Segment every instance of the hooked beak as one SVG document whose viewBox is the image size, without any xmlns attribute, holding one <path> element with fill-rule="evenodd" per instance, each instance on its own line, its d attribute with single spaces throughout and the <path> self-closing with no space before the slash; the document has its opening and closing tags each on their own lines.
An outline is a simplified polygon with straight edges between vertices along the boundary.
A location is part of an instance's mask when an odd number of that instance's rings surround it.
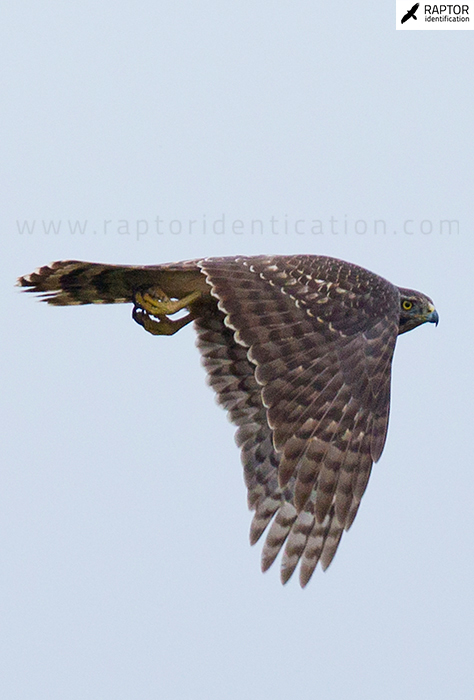
<svg viewBox="0 0 474 700">
<path fill-rule="evenodd" d="M 434 323 L 437 326 L 439 322 L 439 317 L 438 313 L 434 307 L 433 307 L 427 315 L 426 318 L 426 322 Z"/>
</svg>

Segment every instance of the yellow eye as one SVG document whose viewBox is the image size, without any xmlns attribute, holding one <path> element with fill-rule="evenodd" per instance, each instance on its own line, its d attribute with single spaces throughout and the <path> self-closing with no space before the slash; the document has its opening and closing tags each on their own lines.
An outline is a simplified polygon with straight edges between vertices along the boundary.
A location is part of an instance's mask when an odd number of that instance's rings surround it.
<svg viewBox="0 0 474 700">
<path fill-rule="evenodd" d="M 402 303 L 402 308 L 406 311 L 410 310 L 413 306 L 413 304 L 412 302 L 408 300 L 404 300 Z"/>
</svg>

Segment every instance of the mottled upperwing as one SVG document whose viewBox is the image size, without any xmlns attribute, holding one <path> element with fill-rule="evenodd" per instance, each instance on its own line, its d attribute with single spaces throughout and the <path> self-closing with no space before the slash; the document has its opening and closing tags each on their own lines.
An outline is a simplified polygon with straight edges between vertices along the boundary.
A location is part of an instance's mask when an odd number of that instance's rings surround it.
<svg viewBox="0 0 474 700">
<path fill-rule="evenodd" d="M 398 330 L 399 294 L 397 287 L 368 271 L 334 259 L 315 256 L 207 259 L 198 263 L 207 276 L 227 328 L 219 334 L 222 324 L 213 327 L 213 348 L 201 322 L 197 323 L 204 363 L 221 402 L 230 410 L 232 420 L 240 426 L 236 438 L 241 447 L 251 507 L 256 510 L 250 538 L 256 540 L 275 513 L 263 553 L 263 569 L 271 564 L 288 537 L 282 565 L 282 580 L 287 580 L 302 557 L 300 580 L 306 584 L 319 560 L 325 569 L 333 558 L 343 531 L 351 526 L 367 483 L 372 465 L 382 452 L 388 424 L 391 362 Z"/>
</svg>

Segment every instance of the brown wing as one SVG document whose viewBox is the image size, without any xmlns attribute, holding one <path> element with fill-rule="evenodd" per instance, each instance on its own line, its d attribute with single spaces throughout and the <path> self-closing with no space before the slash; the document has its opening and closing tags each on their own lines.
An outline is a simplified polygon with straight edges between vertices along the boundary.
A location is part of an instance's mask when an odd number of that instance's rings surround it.
<svg viewBox="0 0 474 700">
<path fill-rule="evenodd" d="M 250 537 L 255 542 L 275 514 L 264 546 L 262 564 L 266 570 L 287 540 L 282 566 L 282 580 L 288 580 L 301 558 L 300 580 L 305 586 L 319 561 L 325 569 L 333 558 L 344 529 L 351 527 L 375 460 L 380 457 L 388 423 L 391 361 L 398 328 L 399 303 L 398 290 L 384 279 L 344 262 L 313 256 L 299 257 L 216 259 L 201 261 L 222 315 L 198 320 L 199 344 L 209 376 L 221 402 L 230 412 L 231 419 L 238 425 L 237 442 L 241 445 L 250 506 L 256 510 Z"/>
</svg>

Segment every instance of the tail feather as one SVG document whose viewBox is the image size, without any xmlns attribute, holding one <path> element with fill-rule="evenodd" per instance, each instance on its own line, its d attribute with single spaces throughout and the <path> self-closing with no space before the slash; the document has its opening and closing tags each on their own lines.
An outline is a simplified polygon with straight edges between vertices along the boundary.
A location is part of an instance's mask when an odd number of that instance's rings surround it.
<svg viewBox="0 0 474 700">
<path fill-rule="evenodd" d="M 123 266 L 70 260 L 68 261 L 57 261 L 39 268 L 35 272 L 19 278 L 17 284 L 29 292 L 39 293 L 43 301 L 53 305 L 61 306 L 100 303 L 133 303 L 136 291 L 144 291 L 155 285 L 163 289 L 170 298 L 179 298 L 196 289 L 208 291 L 205 279 L 194 261 L 156 266 Z"/>
</svg>

